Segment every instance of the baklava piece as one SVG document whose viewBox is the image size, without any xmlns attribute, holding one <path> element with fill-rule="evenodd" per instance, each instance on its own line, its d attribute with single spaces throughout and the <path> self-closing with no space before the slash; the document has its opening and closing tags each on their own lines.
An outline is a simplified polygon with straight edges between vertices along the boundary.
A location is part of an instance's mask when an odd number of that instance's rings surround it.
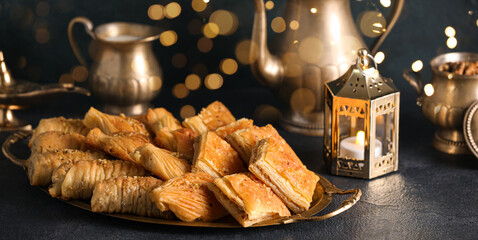
<svg viewBox="0 0 478 240">
<path fill-rule="evenodd" d="M 247 227 L 260 222 L 276 219 L 278 218 L 290 216 L 290 213 L 286 206 L 274 192 L 262 182 L 253 175 L 249 173 L 240 173 L 238 174 L 229 175 L 222 178 L 216 178 L 212 183 L 208 184 L 209 189 L 211 190 L 219 201 L 242 226 Z"/>
<path fill-rule="evenodd" d="M 33 142 L 38 135 L 44 132 L 51 131 L 58 131 L 68 133 L 74 133 L 86 136 L 89 130 L 83 123 L 82 119 L 67 119 L 63 117 L 57 117 L 53 118 L 41 119 L 37 127 L 33 132 L 32 136 L 29 142 L 29 147 L 31 147 Z"/>
<path fill-rule="evenodd" d="M 59 131 L 48 131 L 42 133 L 38 135 L 33 142 L 31 148 L 31 153 L 44 153 L 52 151 L 67 149 L 75 149 L 85 151 L 89 149 L 85 142 L 85 136 L 74 133 L 67 133 Z"/>
<path fill-rule="evenodd" d="M 207 107 L 202 109 L 198 115 L 188 118 L 183 121 L 183 126 L 192 129 L 198 136 L 206 132 L 215 130 L 220 127 L 225 126 L 235 121 L 235 117 L 231 113 L 227 107 L 219 101 L 215 101 L 207 106 Z"/>
<path fill-rule="evenodd" d="M 183 175 L 165 182 L 160 186 L 152 191 L 150 196 L 152 200 L 161 211 L 166 211 L 170 210 L 180 219 L 187 222 L 196 221 L 203 221 L 210 222 L 225 216 L 227 212 L 216 199 L 213 193 L 208 189 L 207 184 L 212 182 L 214 178 L 208 174 L 203 172 L 199 172 L 195 173 L 187 173 Z"/>
<path fill-rule="evenodd" d="M 232 133 L 238 130 L 250 128 L 254 127 L 253 126 L 253 120 L 244 118 L 243 118 L 224 126 L 220 127 L 215 130 L 215 133 L 220 137 L 225 140 L 227 136 Z"/>
<path fill-rule="evenodd" d="M 273 190 L 294 213 L 300 213 L 309 209 L 309 208 L 319 177 L 305 166 L 294 152 L 290 146 L 284 141 L 273 139 L 264 139 L 258 142 L 253 150 L 249 170 L 258 178 Z"/>
</svg>

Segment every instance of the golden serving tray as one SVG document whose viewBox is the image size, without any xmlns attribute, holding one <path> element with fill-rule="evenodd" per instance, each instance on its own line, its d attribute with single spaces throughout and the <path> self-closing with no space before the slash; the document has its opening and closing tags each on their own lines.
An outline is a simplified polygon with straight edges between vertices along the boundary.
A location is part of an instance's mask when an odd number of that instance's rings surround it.
<svg viewBox="0 0 478 240">
<path fill-rule="evenodd" d="M 259 223 L 250 227 L 258 227 L 285 224 L 296 222 L 321 221 L 337 215 L 351 208 L 360 198 L 362 193 L 360 189 L 342 190 L 333 185 L 326 179 L 319 175 L 320 179 L 316 187 L 311 206 L 308 210 L 299 214 Z M 168 220 L 156 218 L 139 216 L 124 214 L 111 214 L 101 213 L 112 217 L 136 221 L 158 224 L 182 226 L 201 227 L 230 228 L 240 228 L 243 227 L 230 216 L 211 222 L 185 222 L 178 220 Z M 9 160 L 15 164 L 25 168 L 25 160 L 17 157 L 11 152 L 12 145 L 17 144 L 27 151 L 29 151 L 26 139 L 31 136 L 32 131 L 19 131 L 8 137 L 2 146 L 2 151 Z M 320 216 L 313 216 L 328 206 L 333 199 L 334 195 L 343 195 L 346 194 L 353 194 L 343 202 L 338 208 L 331 212 Z M 91 211 L 90 202 L 75 200 L 60 200 L 66 203 L 86 210 Z M 44 192 L 48 194 L 47 188 L 41 188 Z"/>
</svg>

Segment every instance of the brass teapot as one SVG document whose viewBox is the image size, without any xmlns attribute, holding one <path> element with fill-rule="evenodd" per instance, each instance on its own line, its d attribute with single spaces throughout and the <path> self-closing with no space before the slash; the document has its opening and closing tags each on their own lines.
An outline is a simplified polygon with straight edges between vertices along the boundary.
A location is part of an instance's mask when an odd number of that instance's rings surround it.
<svg viewBox="0 0 478 240">
<path fill-rule="evenodd" d="M 289 23 L 295 21 L 295 29 L 290 28 L 285 33 L 281 43 L 282 49 L 279 57 L 272 55 L 269 51 L 267 45 L 267 32 L 265 6 L 263 0 L 254 0 L 255 6 L 255 15 L 252 36 L 251 56 L 256 60 L 251 64 L 252 71 L 259 82 L 273 89 L 274 93 L 288 106 L 281 119 L 281 124 L 286 130 L 303 134 L 319 136 L 323 135 L 324 93 L 324 83 L 336 79 L 345 73 L 356 58 L 357 50 L 366 47 L 364 42 L 357 29 L 353 20 L 349 0 L 288 0 L 286 4 L 285 21 Z M 371 53 L 374 54 L 395 24 L 403 8 L 404 0 L 396 0 L 393 7 L 384 33 L 374 43 Z"/>
<path fill-rule="evenodd" d="M 98 98 L 104 105 L 99 107 L 106 112 L 115 114 L 124 113 L 128 115 L 134 115 L 143 113 L 147 110 L 149 101 L 156 97 L 162 85 L 162 71 L 152 49 L 152 41 L 158 39 L 160 34 L 160 28 L 141 24 L 122 22 L 114 22 L 103 24 L 95 28 L 92 22 L 88 19 L 84 17 L 76 17 L 70 21 L 68 28 L 68 33 L 70 44 L 76 57 L 83 66 L 87 67 L 87 63 L 81 54 L 77 46 L 73 33 L 73 26 L 77 23 L 81 23 L 85 26 L 85 30 L 88 35 L 92 37 L 96 47 L 92 55 L 93 62 L 89 69 L 89 85 L 94 96 Z"/>
</svg>

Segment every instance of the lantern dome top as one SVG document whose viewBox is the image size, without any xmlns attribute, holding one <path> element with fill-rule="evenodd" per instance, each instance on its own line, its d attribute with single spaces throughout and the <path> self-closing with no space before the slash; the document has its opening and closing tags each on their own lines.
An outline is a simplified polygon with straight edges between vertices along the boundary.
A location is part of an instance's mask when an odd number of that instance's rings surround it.
<svg viewBox="0 0 478 240">
<path fill-rule="evenodd" d="M 398 92 L 398 91 L 391 78 L 385 78 L 380 75 L 374 58 L 368 53 L 367 49 L 363 48 L 357 51 L 358 57 L 355 64 L 351 66 L 347 72 L 337 79 L 326 83 L 327 88 L 329 89 L 334 96 L 335 96 L 366 100 L 371 100 L 393 93 Z"/>
</svg>

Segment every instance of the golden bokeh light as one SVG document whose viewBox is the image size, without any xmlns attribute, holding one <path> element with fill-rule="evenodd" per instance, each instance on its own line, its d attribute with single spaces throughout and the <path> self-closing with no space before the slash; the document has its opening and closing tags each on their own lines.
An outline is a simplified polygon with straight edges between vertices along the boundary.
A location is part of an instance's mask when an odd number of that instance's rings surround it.
<svg viewBox="0 0 478 240">
<path fill-rule="evenodd" d="M 223 10 L 215 10 L 211 15 L 209 19 L 209 22 L 214 23 L 218 26 L 219 30 L 218 34 L 223 35 L 229 35 L 233 33 L 237 30 L 238 24 L 238 20 L 237 16 L 233 13 L 229 11 Z"/>
<path fill-rule="evenodd" d="M 41 18 L 37 18 L 34 23 L 33 26 L 34 30 L 36 31 L 43 28 L 46 29 L 48 28 L 48 23 L 45 19 Z"/>
<path fill-rule="evenodd" d="M 148 15 L 150 19 L 155 20 L 160 20 L 164 18 L 164 8 L 162 5 L 158 4 L 152 4 L 148 9 Z"/>
<path fill-rule="evenodd" d="M 293 110 L 297 112 L 303 113 L 307 113 L 311 112 L 314 108 L 316 103 L 316 97 L 313 91 L 307 88 L 297 88 L 292 94 L 290 100 L 290 105 Z"/>
<path fill-rule="evenodd" d="M 380 0 L 381 5 L 386 8 L 390 7 L 391 5 L 391 0 Z"/>
<path fill-rule="evenodd" d="M 165 6 L 164 13 L 165 17 L 170 19 L 175 18 L 179 16 L 181 12 L 181 6 L 176 2 L 171 2 Z"/>
<path fill-rule="evenodd" d="M 191 74 L 187 76 L 185 80 L 185 86 L 190 90 L 198 90 L 201 85 L 201 79 L 198 75 L 194 74 Z"/>
<path fill-rule="evenodd" d="M 35 38 L 37 42 L 43 44 L 48 42 L 50 38 L 50 34 L 48 30 L 44 28 L 40 28 L 42 29 L 38 29 L 36 32 Z"/>
<path fill-rule="evenodd" d="M 366 36 L 369 37 L 377 37 L 381 35 L 382 33 L 386 31 L 386 20 L 382 13 L 378 11 L 367 11 L 362 13 L 361 13 L 358 18 L 358 22 L 360 27 L 361 32 Z"/>
<path fill-rule="evenodd" d="M 193 66 L 195 67 L 192 68 L 192 72 L 202 77 L 206 76 L 207 72 L 208 74 L 208 70 L 207 68 L 204 64 L 200 63 Z"/>
<path fill-rule="evenodd" d="M 38 3 L 35 10 L 36 14 L 41 17 L 44 17 L 48 15 L 50 11 L 50 6 L 48 2 L 42 1 Z"/>
<path fill-rule="evenodd" d="M 241 64 L 251 64 L 256 61 L 257 57 L 257 51 L 258 49 L 257 44 L 248 39 L 247 39 L 240 41 L 236 46 L 235 51 L 235 55 L 238 60 Z M 251 52 L 253 53 L 251 56 Z"/>
<path fill-rule="evenodd" d="M 300 24 L 299 23 L 297 20 L 293 20 L 289 23 L 289 27 L 293 30 L 295 30 L 299 29 Z"/>
<path fill-rule="evenodd" d="M 425 95 L 430 97 L 431 96 L 434 94 L 434 88 L 432 84 L 429 83 L 424 86 L 424 91 Z"/>
<path fill-rule="evenodd" d="M 161 77 L 157 76 L 150 76 L 148 79 L 150 89 L 154 91 L 160 90 L 162 86 L 162 81 Z"/>
<path fill-rule="evenodd" d="M 448 47 L 448 48 L 453 49 L 457 46 L 457 39 L 454 37 L 449 37 L 446 43 Z"/>
<path fill-rule="evenodd" d="M 206 3 L 209 3 L 209 0 L 203 0 L 205 4 Z"/>
<path fill-rule="evenodd" d="M 259 121 L 266 122 L 271 122 L 275 121 L 279 119 L 281 114 L 279 110 L 276 108 L 270 105 L 265 104 L 263 105 L 259 105 L 255 110 L 253 116 L 254 119 Z"/>
<path fill-rule="evenodd" d="M 276 17 L 272 20 L 271 24 L 271 27 L 274 32 L 279 33 L 284 32 L 286 29 L 286 24 L 285 20 L 281 17 Z"/>
<path fill-rule="evenodd" d="M 223 59 L 220 63 L 220 70 L 225 74 L 230 75 L 234 74 L 237 70 L 238 69 L 238 65 L 236 61 L 235 60 L 230 58 L 225 58 L 227 59 Z"/>
<path fill-rule="evenodd" d="M 73 87 L 74 85 L 75 80 L 73 78 L 71 74 L 62 74 L 59 79 L 59 84 L 64 87 Z"/>
<path fill-rule="evenodd" d="M 213 45 L 213 44 L 212 40 L 206 37 L 202 37 L 198 40 L 197 44 L 198 50 L 204 53 L 208 52 L 212 49 Z"/>
<path fill-rule="evenodd" d="M 449 37 L 454 37 L 456 33 L 455 29 L 453 27 L 449 26 L 445 28 L 445 32 L 444 30 L 446 36 Z"/>
<path fill-rule="evenodd" d="M 200 12 L 204 11 L 207 7 L 207 3 L 203 0 L 192 0 L 191 5 L 194 11 L 199 12 Z"/>
<path fill-rule="evenodd" d="M 197 35 L 201 34 L 203 24 L 202 23 L 199 19 L 192 19 L 188 24 L 188 29 L 189 33 L 193 35 Z"/>
<path fill-rule="evenodd" d="M 311 13 L 316 14 L 318 12 L 317 8 L 311 8 L 310 11 Z"/>
<path fill-rule="evenodd" d="M 414 72 L 418 72 L 422 70 L 423 66 L 423 62 L 420 60 L 416 60 L 416 61 L 412 63 L 411 67 Z"/>
<path fill-rule="evenodd" d="M 189 91 L 183 83 L 179 83 L 174 86 L 172 91 L 174 96 L 177 98 L 182 99 L 188 96 L 189 95 Z"/>
<path fill-rule="evenodd" d="M 274 2 L 270 0 L 265 3 L 265 8 L 268 10 L 270 10 L 274 8 Z"/>
<path fill-rule="evenodd" d="M 181 53 L 177 53 L 172 56 L 172 65 L 176 68 L 181 68 L 185 67 L 186 63 L 187 63 L 187 59 L 185 55 Z"/>
<path fill-rule="evenodd" d="M 478 26 L 478 18 L 476 21 L 476 25 Z"/>
<path fill-rule="evenodd" d="M 309 37 L 304 39 L 300 42 L 298 49 L 299 57 L 304 61 L 308 63 L 317 63 L 321 57 L 321 56 L 323 49 L 323 45 L 320 39 L 313 37 Z"/>
<path fill-rule="evenodd" d="M 88 71 L 86 67 L 82 66 L 75 66 L 72 71 L 72 77 L 75 81 L 80 82 L 81 82 L 85 81 L 88 77 Z"/>
<path fill-rule="evenodd" d="M 384 53 L 380 51 L 381 52 L 377 52 L 374 57 L 374 59 L 377 64 L 381 64 L 384 60 L 385 59 L 385 55 Z"/>
<path fill-rule="evenodd" d="M 191 117 L 196 115 L 196 111 L 194 107 L 190 105 L 184 105 L 180 110 L 180 117 L 183 119 Z M 203 0 L 199 0 L 201 1 Z"/>
<path fill-rule="evenodd" d="M 215 23 L 210 22 L 210 23 L 205 24 L 203 28 L 203 34 L 208 38 L 215 38 L 219 33 L 219 28 L 217 24 Z"/>
<path fill-rule="evenodd" d="M 221 88 L 223 84 L 223 79 L 221 75 L 216 73 L 214 73 L 206 76 L 204 83 L 207 88 L 211 90 L 215 90 Z"/>
<path fill-rule="evenodd" d="M 286 52 L 286 53 L 282 55 L 282 61 L 285 67 L 284 72 L 287 77 L 294 77 L 298 76 L 302 74 L 302 66 L 300 63 L 301 61 L 297 52 L 293 51 L 289 52 Z"/>
<path fill-rule="evenodd" d="M 170 46 L 176 43 L 178 38 L 176 32 L 175 32 L 171 30 L 167 30 L 169 31 L 162 32 L 160 35 L 160 41 L 163 46 Z"/>
</svg>

